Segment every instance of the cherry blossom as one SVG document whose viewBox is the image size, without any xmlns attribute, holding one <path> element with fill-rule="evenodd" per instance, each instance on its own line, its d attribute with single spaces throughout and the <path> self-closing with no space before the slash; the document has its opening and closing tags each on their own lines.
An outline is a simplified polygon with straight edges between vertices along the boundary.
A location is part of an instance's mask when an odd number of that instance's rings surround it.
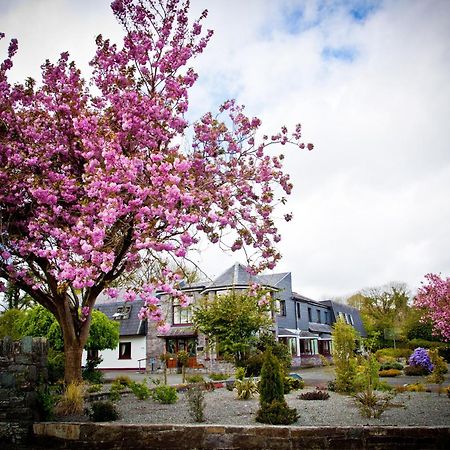
<svg viewBox="0 0 450 450">
<path fill-rule="evenodd" d="M 273 218 L 276 208 L 292 190 L 290 178 L 283 170 L 283 155 L 276 155 L 272 149 L 279 144 L 303 148 L 300 124 L 290 134 L 285 126 L 272 136 L 258 139 L 261 120 L 244 115 L 244 108 L 232 100 L 225 101 L 215 114 L 208 112 L 193 124 L 188 123 L 185 114 L 189 106 L 188 92 L 199 76 L 190 65 L 205 48 L 213 33 L 202 29 L 207 10 L 193 24 L 188 18 L 189 3 L 178 0 L 143 1 L 137 0 L 115 0 L 110 7 L 124 29 L 123 44 L 117 45 L 100 35 L 96 39 L 96 51 L 91 63 L 93 73 L 90 82 L 86 82 L 66 51 L 56 62 L 46 61 L 42 66 L 42 80 L 39 84 L 31 79 L 13 86 L 7 79 L 19 46 L 17 40 L 11 39 L 7 57 L 0 65 L 0 251 L 0 278 L 12 281 L 55 315 L 62 327 L 66 351 L 66 380 L 79 377 L 78 365 L 88 334 L 92 309 L 99 294 L 104 290 L 112 297 L 117 297 L 113 281 L 139 267 L 144 260 L 164 261 L 184 259 L 202 237 L 230 251 L 247 250 L 252 274 L 274 266 L 281 257 L 274 245 L 281 239 Z M 156 300 L 159 290 L 178 298 L 183 306 L 189 302 L 178 289 L 176 275 L 167 270 L 160 279 L 144 280 L 141 285 L 127 286 L 126 301 L 132 301 L 141 295 L 146 305 L 139 317 L 154 320 L 163 328 L 165 322 Z M 194 130 L 191 145 L 183 147 L 178 144 L 190 129 Z"/>
</svg>

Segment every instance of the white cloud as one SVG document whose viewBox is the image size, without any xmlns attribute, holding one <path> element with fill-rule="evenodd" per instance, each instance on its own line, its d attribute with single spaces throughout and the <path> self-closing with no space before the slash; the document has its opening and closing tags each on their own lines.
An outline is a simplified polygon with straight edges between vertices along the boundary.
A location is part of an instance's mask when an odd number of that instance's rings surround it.
<svg viewBox="0 0 450 450">
<path fill-rule="evenodd" d="M 426 273 L 432 271 L 450 274 L 450 153 L 449 149 L 450 135 L 450 4 L 446 1 L 385 1 L 362 21 L 357 21 L 349 14 L 346 2 L 334 2 L 334 10 L 319 9 L 316 2 L 284 1 L 194 1 L 192 6 L 197 12 L 206 6 L 210 12 L 206 27 L 216 29 L 211 44 L 195 63 L 201 79 L 192 94 L 192 118 L 213 107 L 231 95 L 236 95 L 239 102 L 247 105 L 249 113 L 263 118 L 264 129 L 277 130 L 280 125 L 302 122 L 306 141 L 313 141 L 317 148 L 311 153 L 294 150 L 287 153 L 287 165 L 296 186 L 289 207 L 295 211 L 294 221 L 282 225 L 283 237 L 281 248 L 284 258 L 278 270 L 292 272 L 295 290 L 316 298 L 346 294 L 361 288 L 394 280 L 405 281 L 414 289 Z M 49 0 L 21 0 L 2 13 L 3 30 L 20 38 L 21 50 L 15 66 L 17 79 L 37 73 L 36 68 L 48 57 L 55 58 L 59 52 L 68 49 L 79 62 L 87 62 L 92 57 L 94 36 L 101 32 L 117 41 L 120 31 L 108 11 L 108 2 L 80 2 Z M 209 250 L 200 257 L 206 272 L 217 275 L 236 257 L 219 255 L 217 251 Z M 292 33 L 295 20 L 288 24 L 286 12 L 302 10 L 303 16 L 299 33 Z M 350 52 L 354 60 L 321 57 L 325 48 Z"/>
</svg>

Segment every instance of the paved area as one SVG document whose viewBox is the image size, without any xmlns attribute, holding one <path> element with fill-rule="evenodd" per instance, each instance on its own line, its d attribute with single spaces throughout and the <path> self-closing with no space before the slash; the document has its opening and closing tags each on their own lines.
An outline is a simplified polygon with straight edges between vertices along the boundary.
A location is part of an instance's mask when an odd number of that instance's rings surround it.
<svg viewBox="0 0 450 450">
<path fill-rule="evenodd" d="M 334 369 L 331 365 L 330 367 L 317 367 L 294 370 L 290 371 L 297 373 L 302 376 L 307 386 L 325 385 L 335 378 Z M 148 373 L 131 370 L 122 370 L 118 371 L 104 371 L 105 381 L 111 381 L 121 375 L 126 375 L 135 381 L 141 381 L 145 379 L 151 384 L 151 380 L 163 380 L 163 374 L 160 372 Z M 415 376 L 401 376 L 390 378 L 382 378 L 393 386 L 400 386 L 406 384 L 422 383 L 433 390 L 437 390 L 437 385 L 428 384 L 425 377 Z M 168 373 L 168 384 L 175 385 L 182 383 L 182 375 L 175 373 Z M 445 381 L 442 385 L 446 386 L 450 384 L 450 364 L 449 371 L 445 376 Z M 208 373 L 196 370 L 195 372 L 187 372 L 187 375 L 196 374 L 202 374 L 206 379 Z"/>
</svg>

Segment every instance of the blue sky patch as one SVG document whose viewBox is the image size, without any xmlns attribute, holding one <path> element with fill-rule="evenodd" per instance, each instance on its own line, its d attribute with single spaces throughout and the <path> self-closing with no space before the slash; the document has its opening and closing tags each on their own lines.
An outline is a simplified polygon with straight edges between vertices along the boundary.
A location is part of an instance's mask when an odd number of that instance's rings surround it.
<svg viewBox="0 0 450 450">
<path fill-rule="evenodd" d="M 346 62 L 352 62 L 356 59 L 357 55 L 357 50 L 352 47 L 332 47 L 326 46 L 322 51 L 321 57 L 325 60 L 340 60 Z"/>
<path fill-rule="evenodd" d="M 358 22 L 364 22 L 369 16 L 377 11 L 381 6 L 381 0 L 362 0 L 356 1 L 351 3 L 350 6 L 349 13 L 354 20 Z"/>
</svg>

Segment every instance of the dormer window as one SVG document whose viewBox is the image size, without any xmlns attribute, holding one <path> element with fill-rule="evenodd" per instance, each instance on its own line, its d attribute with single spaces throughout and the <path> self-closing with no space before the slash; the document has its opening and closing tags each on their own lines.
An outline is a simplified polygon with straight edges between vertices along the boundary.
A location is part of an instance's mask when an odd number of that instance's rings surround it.
<svg viewBox="0 0 450 450">
<path fill-rule="evenodd" d="M 130 315 L 131 309 L 131 305 L 124 305 L 117 307 L 117 312 L 113 314 L 112 318 L 115 320 L 121 320 L 128 319 Z"/>
</svg>

